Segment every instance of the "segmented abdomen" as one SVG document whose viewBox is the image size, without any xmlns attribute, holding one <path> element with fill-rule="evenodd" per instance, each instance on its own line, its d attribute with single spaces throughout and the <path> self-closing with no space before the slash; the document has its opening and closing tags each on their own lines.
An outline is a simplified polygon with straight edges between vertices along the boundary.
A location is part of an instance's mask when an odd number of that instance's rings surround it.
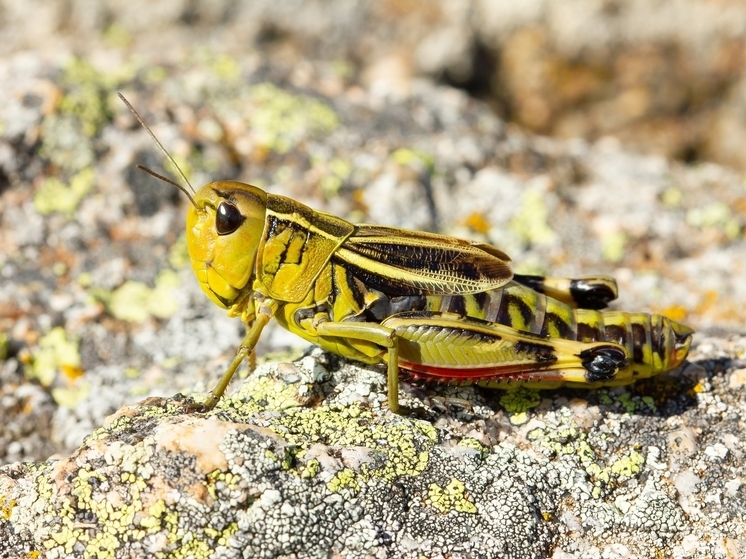
<svg viewBox="0 0 746 559">
<path fill-rule="evenodd" d="M 331 320 L 350 320 L 382 323 L 391 317 L 413 311 L 422 311 L 434 313 L 453 313 L 458 316 L 506 326 L 512 329 L 536 335 L 551 343 L 551 339 L 577 340 L 583 342 L 610 342 L 622 346 L 626 352 L 628 365 L 622 373 L 631 379 L 656 374 L 675 367 L 685 356 L 691 342 L 691 329 L 659 315 L 573 308 L 526 285 L 528 278 L 535 282 L 537 278 L 525 276 L 522 281 L 511 281 L 502 288 L 471 294 L 437 295 L 429 294 L 387 295 L 349 274 L 344 267 L 334 267 L 329 300 L 332 304 Z M 613 298 L 616 292 L 614 285 L 605 298 Z"/>
<path fill-rule="evenodd" d="M 624 346 L 633 368 L 638 365 L 640 375 L 654 374 L 670 367 L 672 353 L 683 338 L 690 335 L 690 330 L 662 316 L 655 314 L 575 309 L 515 282 L 511 282 L 503 288 L 473 295 L 427 296 L 427 310 L 439 312 L 454 312 L 461 315 L 508 326 L 514 329 L 546 337 L 589 342 L 611 342 Z"/>
</svg>

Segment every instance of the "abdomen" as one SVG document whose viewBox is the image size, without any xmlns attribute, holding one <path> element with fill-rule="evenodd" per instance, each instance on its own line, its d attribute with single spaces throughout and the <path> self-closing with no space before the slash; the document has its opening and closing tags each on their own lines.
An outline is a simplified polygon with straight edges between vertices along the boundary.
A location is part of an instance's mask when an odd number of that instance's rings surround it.
<svg viewBox="0 0 746 559">
<path fill-rule="evenodd" d="M 566 383 L 588 386 L 624 384 L 675 368 L 686 358 L 691 342 L 692 329 L 658 314 L 576 309 L 512 281 L 503 288 L 473 295 L 427 296 L 423 312 L 393 314 L 383 321 L 386 326 L 396 328 L 404 349 L 400 366 L 422 376 L 472 381 L 491 387 L 503 387 L 519 381 L 533 383 L 538 387 L 552 387 Z M 600 372 L 590 369 L 588 355 L 593 352 L 608 356 L 606 367 Z"/>
</svg>

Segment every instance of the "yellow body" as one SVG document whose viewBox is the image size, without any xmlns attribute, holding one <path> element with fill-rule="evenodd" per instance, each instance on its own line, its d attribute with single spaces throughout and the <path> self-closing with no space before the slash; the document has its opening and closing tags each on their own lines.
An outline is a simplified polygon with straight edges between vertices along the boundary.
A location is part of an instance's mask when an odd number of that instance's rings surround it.
<svg viewBox="0 0 746 559">
<path fill-rule="evenodd" d="M 617 295 L 614 279 L 603 277 L 568 279 L 513 275 L 502 252 L 492 246 L 439 235 L 371 225 L 357 225 L 243 183 L 220 180 L 196 191 L 187 219 L 187 239 L 192 266 L 203 290 L 214 302 L 251 325 L 237 357 L 213 393 L 212 406 L 222 394 L 236 368 L 257 343 L 263 327 L 273 317 L 287 329 L 333 353 L 369 364 L 388 364 L 389 406 L 398 409 L 397 382 L 400 367 L 413 375 L 436 380 L 470 382 L 497 388 L 525 382 L 541 388 L 570 384 L 589 387 L 624 384 L 674 368 L 685 359 L 691 343 L 691 329 L 659 315 L 597 311 Z"/>
</svg>

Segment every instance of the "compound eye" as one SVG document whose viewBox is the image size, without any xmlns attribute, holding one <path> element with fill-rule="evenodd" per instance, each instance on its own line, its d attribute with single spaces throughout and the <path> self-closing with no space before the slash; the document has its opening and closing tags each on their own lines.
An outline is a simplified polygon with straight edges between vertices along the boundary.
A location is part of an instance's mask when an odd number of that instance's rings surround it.
<svg viewBox="0 0 746 559">
<path fill-rule="evenodd" d="M 235 205 L 229 202 L 221 202 L 218 206 L 216 216 L 216 229 L 219 235 L 221 236 L 230 234 L 236 231 L 246 219 Z"/>
</svg>

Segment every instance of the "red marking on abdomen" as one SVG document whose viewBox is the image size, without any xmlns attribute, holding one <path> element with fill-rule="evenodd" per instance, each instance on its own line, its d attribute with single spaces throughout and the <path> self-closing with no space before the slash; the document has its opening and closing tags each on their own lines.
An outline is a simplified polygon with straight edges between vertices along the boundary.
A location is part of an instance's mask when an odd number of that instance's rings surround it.
<svg viewBox="0 0 746 559">
<path fill-rule="evenodd" d="M 441 367 L 412 363 L 400 360 L 399 367 L 413 373 L 417 376 L 426 380 L 463 382 L 468 381 L 476 382 L 490 379 L 511 381 L 523 380 L 562 381 L 566 379 L 559 371 L 537 369 L 535 364 L 496 366 L 468 368 L 455 368 Z"/>
</svg>

